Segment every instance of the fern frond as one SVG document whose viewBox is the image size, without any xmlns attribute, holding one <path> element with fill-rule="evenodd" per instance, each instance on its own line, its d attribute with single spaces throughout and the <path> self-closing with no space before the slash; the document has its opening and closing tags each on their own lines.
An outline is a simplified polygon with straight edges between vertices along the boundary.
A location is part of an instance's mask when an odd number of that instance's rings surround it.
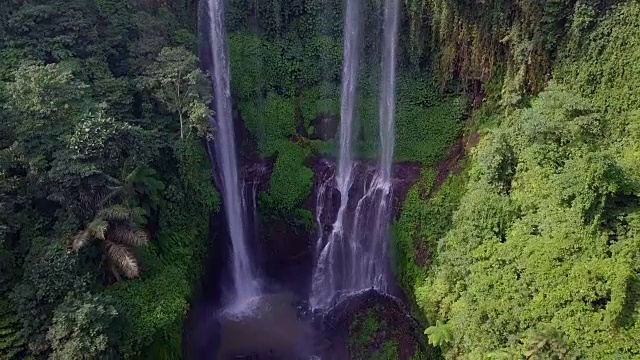
<svg viewBox="0 0 640 360">
<path fill-rule="evenodd" d="M 91 241 L 92 237 L 91 233 L 88 229 L 77 234 L 73 239 L 72 245 L 72 249 L 77 252 L 78 251 L 85 246 Z"/>
<path fill-rule="evenodd" d="M 108 221 L 127 221 L 131 220 L 131 211 L 127 207 L 120 205 L 115 205 L 103 209 L 99 211 L 98 216 L 99 217 Z"/>
<path fill-rule="evenodd" d="M 114 226 L 109 232 L 108 237 L 109 241 L 119 243 L 127 246 L 134 247 L 138 247 L 146 245 L 148 242 L 148 236 L 144 231 L 140 230 L 135 231 L 127 227 L 123 226 Z"/>
<path fill-rule="evenodd" d="M 109 259 L 127 278 L 136 278 L 139 274 L 139 267 L 134 255 L 125 246 L 117 244 L 108 240 L 105 245 Z"/>
<path fill-rule="evenodd" d="M 109 226 L 108 222 L 100 218 L 96 218 L 91 222 L 87 226 L 85 231 L 89 233 L 90 236 L 103 240 L 105 239 L 105 234 Z"/>
</svg>

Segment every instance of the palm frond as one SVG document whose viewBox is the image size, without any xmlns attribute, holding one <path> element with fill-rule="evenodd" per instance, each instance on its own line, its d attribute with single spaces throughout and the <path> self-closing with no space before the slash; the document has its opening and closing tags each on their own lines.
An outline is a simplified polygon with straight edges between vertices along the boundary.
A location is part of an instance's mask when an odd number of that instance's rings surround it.
<svg viewBox="0 0 640 360">
<path fill-rule="evenodd" d="M 127 278 L 136 278 L 139 274 L 139 267 L 134 255 L 133 255 L 129 249 L 122 245 L 120 245 L 110 241 L 106 241 L 105 245 L 109 259 Z"/>
<path fill-rule="evenodd" d="M 128 174 L 124 180 L 124 183 L 127 184 L 131 184 L 136 181 L 137 177 L 138 179 L 139 173 L 144 169 L 140 166 L 138 166 L 129 174 Z"/>
<path fill-rule="evenodd" d="M 132 219 L 135 224 L 142 225 L 146 224 L 147 220 L 148 211 L 141 207 L 136 207 L 131 209 Z"/>
<path fill-rule="evenodd" d="M 121 186 L 122 184 L 123 183 L 119 180 L 101 171 L 96 171 L 96 175 L 100 175 L 103 177 L 109 182 L 118 186 Z"/>
<path fill-rule="evenodd" d="M 123 187 L 119 186 L 120 187 L 106 187 L 111 191 L 103 197 L 102 197 L 98 203 L 98 206 L 101 207 L 105 205 L 111 201 L 112 200 L 118 197 L 123 191 Z"/>
<path fill-rule="evenodd" d="M 124 206 L 120 205 L 114 205 L 103 209 L 99 211 L 98 216 L 99 217 L 108 221 L 127 221 L 131 220 L 131 210 Z"/>
<path fill-rule="evenodd" d="M 137 230 L 135 231 L 137 242 L 138 240 L 138 247 L 141 246 L 147 245 L 149 241 L 149 236 L 146 231 L 142 230 Z"/>
<path fill-rule="evenodd" d="M 91 232 L 87 230 L 86 230 L 77 234 L 73 239 L 72 245 L 72 249 L 77 252 L 78 251 L 89 243 L 93 237 L 91 236 Z"/>
<path fill-rule="evenodd" d="M 155 176 L 157 173 L 155 169 L 148 167 L 142 169 L 141 170 L 138 175 L 140 175 L 138 177 L 139 179 L 148 178 Z"/>
<path fill-rule="evenodd" d="M 146 245 L 148 242 L 148 236 L 144 231 L 140 230 L 133 230 L 126 226 L 113 226 L 110 230 L 108 236 L 109 241 L 114 242 L 128 246 L 133 247 L 138 247 Z"/>
<path fill-rule="evenodd" d="M 108 222 L 100 218 L 97 218 L 90 222 L 87 226 L 85 231 L 91 236 L 97 238 L 101 240 L 105 240 L 105 234 L 109 226 Z"/>
</svg>

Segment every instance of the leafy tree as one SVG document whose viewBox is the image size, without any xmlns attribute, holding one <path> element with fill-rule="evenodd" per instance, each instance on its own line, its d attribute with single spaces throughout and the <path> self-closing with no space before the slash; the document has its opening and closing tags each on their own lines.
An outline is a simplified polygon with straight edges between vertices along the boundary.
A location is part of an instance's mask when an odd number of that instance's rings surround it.
<svg viewBox="0 0 640 360">
<path fill-rule="evenodd" d="M 80 359 L 92 359 L 103 358 L 113 351 L 112 347 L 116 338 L 114 326 L 118 313 L 109 297 L 87 293 L 81 294 L 69 294 L 61 304 L 55 308 L 52 324 L 47 333 L 47 339 L 52 343 L 52 352 L 50 356 L 51 360 Z"/>
<path fill-rule="evenodd" d="M 132 329 L 119 321 L 135 307 L 140 318 L 148 315 L 154 326 L 144 329 L 145 336 L 156 340 L 158 333 L 168 334 L 171 344 L 159 343 L 157 354 L 179 351 L 180 326 L 207 235 L 208 217 L 218 198 L 210 183 L 210 171 L 196 135 L 204 135 L 209 89 L 197 67 L 197 57 L 183 48 L 173 59 L 175 67 L 185 71 L 184 84 L 197 91 L 198 101 L 192 96 L 179 114 L 157 97 L 149 102 L 148 91 L 132 85 L 145 83 L 144 69 L 150 71 L 163 47 L 183 45 L 194 49 L 196 37 L 160 2 L 147 12 L 145 3 L 114 0 L 37 0 L 29 2 L 9 1 L 0 8 L 0 55 L 0 204 L 0 297 L 8 294 L 9 304 L 0 306 L 0 356 L 50 358 L 79 358 L 130 357 L 136 353 L 144 353 L 150 342 L 134 341 L 135 347 L 124 346 L 121 337 L 103 336 L 108 328 L 134 337 Z M 136 274 L 139 260 L 163 281 L 149 282 L 131 281 L 127 289 L 138 295 L 118 302 L 119 313 L 113 316 L 111 304 L 105 304 L 102 276 L 115 268 L 115 276 Z M 198 155 L 187 162 L 179 155 L 174 141 L 178 117 L 183 117 L 183 138 L 190 137 L 188 147 Z M 130 246 L 149 242 L 141 227 L 152 221 L 159 223 L 157 244 L 136 251 Z M 161 306 L 166 321 L 157 322 L 159 313 L 150 311 L 170 283 L 173 290 L 165 302 L 180 306 Z M 85 239 L 98 244 L 79 256 L 72 256 L 69 241 Z M 171 198 L 162 192 L 166 182 L 181 196 Z M 170 9 L 185 9 L 172 0 Z M 161 258 L 172 259 L 166 267 Z"/>
<path fill-rule="evenodd" d="M 206 94 L 210 90 L 206 87 L 207 81 L 203 72 L 198 69 L 198 60 L 194 55 L 183 48 L 163 48 L 155 62 L 146 71 L 142 83 L 157 99 L 173 113 L 178 115 L 180 122 L 180 138 L 184 139 L 186 130 L 188 138 L 194 128 L 200 136 L 207 133 L 207 121 L 209 113 L 208 106 L 209 98 Z"/>
<path fill-rule="evenodd" d="M 9 297 L 20 325 L 20 334 L 27 344 L 30 354 L 37 355 L 46 354 L 50 349 L 50 343 L 46 337 L 53 310 L 65 297 L 70 291 L 81 292 L 86 291 L 89 281 L 88 276 L 80 271 L 79 259 L 68 252 L 67 247 L 60 242 L 53 242 L 49 239 L 38 238 L 31 240 L 32 244 L 29 252 L 24 261 L 22 278 L 12 290 Z"/>
<path fill-rule="evenodd" d="M 637 266 L 628 259 L 637 257 L 636 239 L 621 228 L 610 208 L 614 202 L 625 217 L 638 212 L 637 194 L 630 194 L 626 184 L 629 180 L 609 145 L 603 116 L 585 99 L 551 85 L 526 108 L 518 110 L 485 136 L 476 150 L 470 181 L 453 220 L 452 229 L 440 240 L 436 260 L 425 281 L 415 290 L 418 303 L 431 321 L 445 321 L 453 331 L 448 355 L 473 357 L 518 355 L 528 358 L 574 358 L 579 354 L 591 354 L 595 359 L 640 353 L 634 338 L 637 334 L 632 314 L 638 311 L 635 301 L 629 302 L 636 292 Z M 534 333 L 539 324 L 549 324 L 551 330 L 544 328 Z M 616 334 L 613 341 L 607 334 Z"/>
<path fill-rule="evenodd" d="M 37 65 L 22 65 L 13 73 L 14 81 L 7 84 L 7 102 L 6 106 L 10 116 L 9 120 L 12 127 L 17 147 L 21 153 L 30 157 L 51 158 L 61 147 L 60 137 L 72 126 L 74 120 L 83 112 L 87 105 L 83 97 L 87 86 L 73 78 L 73 65 L 61 65 L 57 64 Z"/>
</svg>

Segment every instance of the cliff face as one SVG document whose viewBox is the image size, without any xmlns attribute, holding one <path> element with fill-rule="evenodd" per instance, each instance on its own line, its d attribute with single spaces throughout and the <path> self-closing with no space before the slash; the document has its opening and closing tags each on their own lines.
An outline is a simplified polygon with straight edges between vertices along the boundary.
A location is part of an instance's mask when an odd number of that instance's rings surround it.
<svg viewBox="0 0 640 360">
<path fill-rule="evenodd" d="M 340 195 L 337 189 L 330 186 L 326 190 L 323 203 L 318 205 L 318 192 L 329 181 L 333 178 L 336 168 L 334 161 L 319 158 L 315 158 L 310 162 L 314 173 L 312 191 L 303 206 L 305 210 L 309 210 L 313 215 L 313 226 L 309 227 L 289 222 L 282 218 L 274 217 L 262 220 L 261 248 L 262 258 L 268 276 L 279 282 L 291 285 L 298 291 L 308 289 L 311 269 L 313 265 L 313 252 L 320 233 L 328 234 L 331 230 L 340 206 Z M 402 202 L 411 186 L 420 178 L 421 166 L 415 163 L 397 163 L 393 169 L 393 217 L 398 218 Z M 370 182 L 374 174 L 376 166 L 375 161 L 363 161 L 357 163 L 354 172 L 354 184 L 351 189 L 352 193 L 350 198 L 354 200 L 349 203 L 348 208 L 353 210 L 362 194 L 355 193 L 364 191 L 366 183 Z M 259 178 L 260 188 L 268 185 L 269 175 L 266 171 Z M 319 217 L 317 211 L 322 208 Z"/>
<path fill-rule="evenodd" d="M 422 326 L 413 318 L 409 314 L 408 310 L 397 298 L 380 293 L 374 290 L 366 290 L 350 296 L 338 304 L 322 317 L 320 327 L 322 336 L 325 340 L 321 345 L 318 350 L 322 358 L 333 359 L 434 359 L 438 358 L 434 350 L 428 346 L 422 333 Z"/>
</svg>

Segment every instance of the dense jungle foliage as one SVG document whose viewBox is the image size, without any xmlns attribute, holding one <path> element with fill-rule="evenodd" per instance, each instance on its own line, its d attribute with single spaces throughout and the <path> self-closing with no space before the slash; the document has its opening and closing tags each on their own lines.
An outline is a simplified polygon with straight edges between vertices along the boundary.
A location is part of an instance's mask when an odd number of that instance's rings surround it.
<svg viewBox="0 0 640 360">
<path fill-rule="evenodd" d="M 181 326 L 191 295 L 194 276 L 200 272 L 200 259 L 208 239 L 209 216 L 219 202 L 210 180 L 211 174 L 202 138 L 205 133 L 209 87 L 197 61 L 194 10 L 189 2 L 124 1 L 120 0 L 36 1 L 9 0 L 0 5 L 0 219 L 0 359 L 180 358 Z"/>
<path fill-rule="evenodd" d="M 415 24 L 433 36 L 434 61 L 445 81 L 450 75 L 492 79 L 484 84 L 488 95 L 482 108 L 474 113 L 468 133 L 480 132 L 481 142 L 438 189 L 433 190 L 434 174 L 428 171 L 408 196 L 395 230 L 400 259 L 398 278 L 406 290 L 414 295 L 420 313 L 431 326 L 425 331 L 431 343 L 442 348 L 446 358 L 479 359 L 631 359 L 640 357 L 640 116 L 640 90 L 640 6 L 635 0 L 613 4 L 604 1 L 482 2 L 477 11 L 467 12 L 461 2 L 428 1 L 414 14 L 431 18 Z"/>
<path fill-rule="evenodd" d="M 308 229 L 312 226 L 312 214 L 303 206 L 312 188 L 311 159 L 319 155 L 336 157 L 338 145 L 335 134 L 340 118 L 340 83 L 342 70 L 343 0 L 263 1 L 231 0 L 226 13 L 231 67 L 231 86 L 239 117 L 248 129 L 260 155 L 276 160 L 268 191 L 260 195 L 260 212 L 267 228 L 279 220 Z M 414 66 L 404 55 L 399 57 L 396 159 L 431 165 L 443 156 L 448 146 L 458 135 L 469 106 L 462 89 L 440 89 L 428 66 Z M 378 113 L 380 57 L 382 17 L 382 1 L 362 1 L 362 17 L 366 31 L 361 41 L 361 49 L 359 97 L 356 112 L 357 142 L 354 148 L 358 157 L 375 158 L 379 148 Z"/>
<path fill-rule="evenodd" d="M 409 192 L 394 227 L 398 282 L 415 303 L 415 315 L 425 321 L 425 337 L 449 359 L 631 359 L 640 357 L 640 38 L 640 4 L 633 0 L 404 0 L 399 43 L 396 160 L 423 164 L 423 175 Z M 219 207 L 204 145 L 211 130 L 207 127 L 209 84 L 196 59 L 198 2 L 187 0 L 6 0 L 0 9 L 0 359 L 180 358 L 182 324 L 208 238 L 209 215 Z M 277 220 L 311 231 L 313 217 L 304 204 L 312 189 L 312 160 L 316 155 L 336 156 L 335 129 L 339 124 L 343 18 L 343 0 L 229 0 L 226 13 L 235 117 L 244 124 L 257 153 L 275 162 L 268 189 L 258 196 L 265 227 Z M 382 0 L 363 1 L 364 31 L 357 119 L 357 156 L 374 158 L 378 145 L 377 116 Z M 397 358 L 397 343 L 382 338 L 384 319 L 373 313 L 354 322 L 348 345 L 354 357 Z M 467 141 L 464 159 L 444 170 L 434 166 L 462 134 L 481 142 Z M 358 343 L 380 342 L 377 353 L 361 355 Z"/>
</svg>

